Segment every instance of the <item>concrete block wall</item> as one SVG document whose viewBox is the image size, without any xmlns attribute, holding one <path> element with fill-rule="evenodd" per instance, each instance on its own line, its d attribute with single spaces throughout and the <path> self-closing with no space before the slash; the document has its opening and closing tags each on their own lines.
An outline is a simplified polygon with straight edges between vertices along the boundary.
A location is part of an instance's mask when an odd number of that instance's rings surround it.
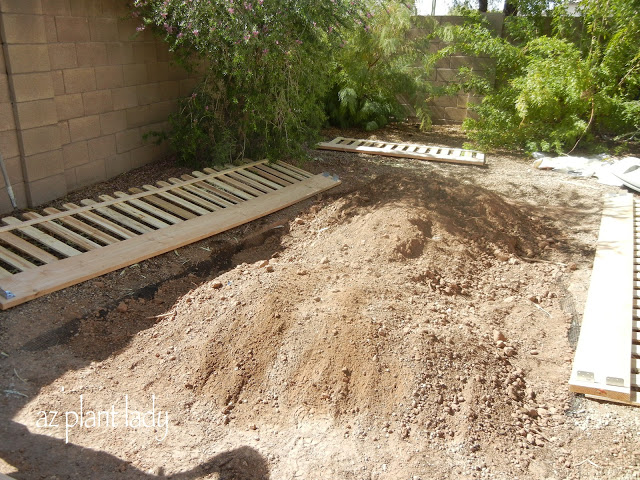
<svg viewBox="0 0 640 480">
<path fill-rule="evenodd" d="M 436 87 L 443 87 L 454 82 L 461 66 L 472 69 L 475 73 L 485 77 L 491 82 L 495 81 L 495 61 L 489 58 L 458 55 L 441 59 L 436 64 L 431 83 Z M 432 123 L 437 124 L 460 124 L 469 116 L 473 115 L 468 106 L 480 103 L 483 97 L 472 94 L 460 94 L 451 96 L 445 95 L 436 97 L 427 103 L 432 117 Z M 415 27 L 410 35 L 418 36 L 432 33 L 435 26 L 445 24 L 459 25 L 463 21 L 462 17 L 454 16 L 440 16 L 436 17 L 415 17 L 414 22 Z M 501 34 L 504 16 L 498 13 L 485 14 L 492 27 L 497 33 Z M 433 41 L 430 45 L 430 50 L 435 53 L 446 45 L 443 41 Z"/>
<path fill-rule="evenodd" d="M 62 196 L 75 189 L 106 179 L 166 156 L 166 147 L 143 141 L 143 133 L 164 128 L 169 114 L 175 110 L 178 98 L 189 94 L 198 79 L 171 63 L 167 47 L 146 31 L 136 35 L 137 21 L 127 18 L 125 2 L 121 0 L 1 0 L 0 5 L 0 24 L 3 45 L 0 78 L 0 152 L 4 156 L 20 207 L 35 206 Z M 0 191 L 0 213 L 11 209 L 6 192 Z"/>
</svg>

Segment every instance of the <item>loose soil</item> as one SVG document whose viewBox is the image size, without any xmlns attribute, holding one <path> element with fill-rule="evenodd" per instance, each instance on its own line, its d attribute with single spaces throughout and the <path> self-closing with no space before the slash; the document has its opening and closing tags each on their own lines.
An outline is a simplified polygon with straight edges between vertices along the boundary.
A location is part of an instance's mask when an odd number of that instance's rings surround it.
<svg viewBox="0 0 640 480">
<path fill-rule="evenodd" d="M 33 301 L 0 313 L 0 471 L 19 479 L 115 478 L 230 479 L 552 479 L 569 478 L 640 479 L 640 416 L 637 408 L 594 401 L 569 393 L 567 384 L 590 274 L 604 194 L 622 190 L 556 173 L 533 170 L 528 156 L 489 154 L 489 168 L 482 168 L 316 150 L 313 161 L 300 166 L 314 172 L 328 171 L 341 177 L 342 185 L 314 198 L 209 239 Z M 167 163 L 153 165 L 64 198 L 70 202 L 187 172 Z M 411 126 L 395 126 L 369 137 L 458 147 L 466 140 L 457 129 L 440 127 L 424 135 Z M 369 133 L 325 131 L 327 139 L 339 135 L 364 138 Z M 66 429 L 82 410 L 82 423 Z"/>
</svg>

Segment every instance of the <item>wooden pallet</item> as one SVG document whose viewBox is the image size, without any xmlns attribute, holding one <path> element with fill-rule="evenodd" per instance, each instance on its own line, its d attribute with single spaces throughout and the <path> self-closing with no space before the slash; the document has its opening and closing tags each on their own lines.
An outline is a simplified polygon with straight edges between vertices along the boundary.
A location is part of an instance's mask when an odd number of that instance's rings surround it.
<svg viewBox="0 0 640 480">
<path fill-rule="evenodd" d="M 635 219 L 640 210 L 630 193 L 606 197 L 598 242 L 582 324 L 569 384 L 571 391 L 586 394 L 590 397 L 640 406 L 640 304 L 640 225 Z"/>
<path fill-rule="evenodd" d="M 339 184 L 340 180 L 327 174 L 315 175 L 283 162 L 269 163 L 264 160 L 222 170 L 205 169 L 152 185 L 131 189 L 130 193 L 116 192 L 112 195 L 100 195 L 99 200 L 85 199 L 78 204 L 66 203 L 63 210 L 45 208 L 42 214 L 32 212 L 23 214 L 21 219 L 11 216 L 3 218 L 0 232 L 0 308 L 5 309 L 60 289 L 130 265 L 235 227 L 284 208 Z"/>
<path fill-rule="evenodd" d="M 339 137 L 329 142 L 320 142 L 316 148 L 320 149 L 362 153 L 378 155 L 418 159 L 481 166 L 486 166 L 486 161 L 484 153 L 456 148 L 450 148 L 438 147 L 416 144 L 402 144 L 387 142 Z"/>
</svg>

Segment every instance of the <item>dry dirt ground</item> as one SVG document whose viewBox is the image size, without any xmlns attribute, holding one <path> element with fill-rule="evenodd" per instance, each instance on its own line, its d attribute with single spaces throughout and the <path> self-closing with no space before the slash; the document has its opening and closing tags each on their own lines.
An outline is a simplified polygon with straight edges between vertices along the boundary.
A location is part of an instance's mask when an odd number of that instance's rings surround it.
<svg viewBox="0 0 640 480">
<path fill-rule="evenodd" d="M 342 177 L 340 187 L 245 226 L 0 313 L 0 471 L 19 479 L 394 479 L 640 479 L 640 409 L 599 402 L 569 393 L 567 382 L 590 274 L 604 193 L 621 190 L 557 173 L 532 170 L 530 157 L 492 154 L 487 169 L 317 150 L 315 161 L 302 166 L 314 172 L 328 171 Z M 182 170 L 162 163 L 70 196 L 72 200 L 172 176 Z M 456 146 L 465 140 L 456 129 L 440 128 L 426 135 L 409 126 L 388 128 L 371 137 Z M 327 139 L 340 132 L 326 131 Z"/>
</svg>

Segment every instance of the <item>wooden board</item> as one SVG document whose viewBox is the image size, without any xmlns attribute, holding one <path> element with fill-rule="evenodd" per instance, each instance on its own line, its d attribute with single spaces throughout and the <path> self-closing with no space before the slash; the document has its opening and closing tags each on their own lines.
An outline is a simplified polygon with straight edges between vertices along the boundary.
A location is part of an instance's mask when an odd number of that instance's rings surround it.
<svg viewBox="0 0 640 480">
<path fill-rule="evenodd" d="M 318 149 L 330 150 L 407 158 L 471 165 L 482 166 L 486 166 L 486 161 L 485 154 L 481 152 L 456 148 L 436 147 L 414 144 L 401 144 L 389 142 L 375 141 L 370 141 L 359 139 L 338 137 L 329 142 L 322 142 L 317 145 Z"/>
<path fill-rule="evenodd" d="M 609 195 L 605 201 L 597 247 L 583 319 L 569 384 L 571 391 L 628 403 L 632 401 L 637 384 L 632 385 L 631 361 L 633 348 L 634 284 L 634 201 L 631 194 Z"/>
<path fill-rule="evenodd" d="M 271 164 L 265 167 L 278 172 L 277 167 L 296 174 L 296 179 L 285 185 L 272 185 L 271 177 L 261 180 L 260 168 L 267 164 L 266 160 L 207 174 L 198 172 L 181 180 L 173 178 L 170 182 L 158 182 L 158 187 L 147 185 L 131 194 L 117 192 L 113 195 L 100 195 L 101 202 L 90 199 L 81 200 L 82 207 L 72 204 L 65 204 L 65 210 L 45 209 L 46 216 L 33 213 L 23 215 L 24 221 L 10 216 L 2 220 L 8 227 L 0 227 L 0 288 L 13 294 L 13 298 L 0 298 L 0 308 L 6 309 L 46 294 L 121 268 L 200 240 L 269 214 L 303 200 L 339 184 L 340 180 L 327 174 L 315 175 L 292 170 L 287 165 Z M 248 193 L 254 182 L 266 191 L 257 196 Z M 244 170 L 252 167 L 251 175 L 242 177 Z"/>
</svg>

